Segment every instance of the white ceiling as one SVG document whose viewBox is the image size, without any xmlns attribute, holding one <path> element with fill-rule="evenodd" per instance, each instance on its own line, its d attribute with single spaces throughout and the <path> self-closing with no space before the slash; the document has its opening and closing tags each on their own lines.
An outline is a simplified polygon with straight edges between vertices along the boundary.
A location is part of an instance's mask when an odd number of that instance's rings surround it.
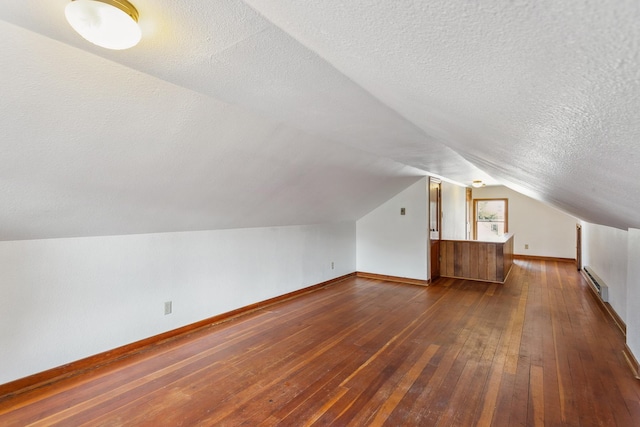
<svg viewBox="0 0 640 427">
<path fill-rule="evenodd" d="M 640 172 L 638 156 L 640 149 L 640 3 L 636 0 L 566 1 L 407 1 L 189 0 L 135 0 L 143 33 L 143 42 L 128 51 L 109 51 L 92 46 L 75 34 L 63 17 L 67 0 L 0 2 L 0 74 L 2 78 L 0 160 L 0 240 L 318 223 L 357 219 L 428 172 L 465 184 L 475 179 L 504 184 L 589 221 L 622 228 L 640 228 Z"/>
</svg>

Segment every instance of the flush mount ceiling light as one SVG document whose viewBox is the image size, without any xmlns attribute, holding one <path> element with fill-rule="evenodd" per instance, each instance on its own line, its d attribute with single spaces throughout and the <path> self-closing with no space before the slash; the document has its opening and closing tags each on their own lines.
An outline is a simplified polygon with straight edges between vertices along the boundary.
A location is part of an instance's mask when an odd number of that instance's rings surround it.
<svg viewBox="0 0 640 427">
<path fill-rule="evenodd" d="M 110 49 L 119 50 L 126 49 L 134 46 L 141 40 L 141 32 L 138 22 L 138 12 L 132 4 L 125 0 L 73 0 L 65 7 L 65 16 L 72 28 L 88 41 L 99 46 Z"/>
<path fill-rule="evenodd" d="M 475 180 L 472 182 L 472 186 L 475 188 L 479 188 L 483 186 L 484 185 L 482 181 L 483 180 Z"/>
</svg>

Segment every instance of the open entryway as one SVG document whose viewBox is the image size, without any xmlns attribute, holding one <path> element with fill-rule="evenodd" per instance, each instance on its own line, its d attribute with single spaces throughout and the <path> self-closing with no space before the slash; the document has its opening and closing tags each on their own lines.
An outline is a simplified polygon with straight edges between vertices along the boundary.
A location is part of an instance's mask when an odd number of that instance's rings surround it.
<svg viewBox="0 0 640 427">
<path fill-rule="evenodd" d="M 577 269 L 579 272 L 582 268 L 582 235 L 581 230 L 582 232 L 582 227 L 579 223 L 576 226 L 576 263 Z"/>
<path fill-rule="evenodd" d="M 429 224 L 430 256 L 430 279 L 432 281 L 440 277 L 440 250 L 441 228 L 442 209 L 441 204 L 441 180 L 431 177 L 429 179 Z"/>
</svg>

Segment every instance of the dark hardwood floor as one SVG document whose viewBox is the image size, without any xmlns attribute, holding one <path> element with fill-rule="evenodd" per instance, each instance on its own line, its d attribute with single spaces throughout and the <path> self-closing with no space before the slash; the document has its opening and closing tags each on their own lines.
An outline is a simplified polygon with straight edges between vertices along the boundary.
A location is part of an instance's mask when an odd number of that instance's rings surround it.
<svg viewBox="0 0 640 427">
<path fill-rule="evenodd" d="M 601 311 L 572 263 L 517 260 L 505 285 L 442 278 L 428 288 L 359 278 L 354 278 L 203 330 L 77 377 L 0 401 L 0 426 L 44 425 L 95 426 L 143 425 L 158 426 L 226 425 L 439 426 L 640 426 L 640 382 L 634 379 L 623 357 L 624 337 L 611 320 Z"/>
</svg>

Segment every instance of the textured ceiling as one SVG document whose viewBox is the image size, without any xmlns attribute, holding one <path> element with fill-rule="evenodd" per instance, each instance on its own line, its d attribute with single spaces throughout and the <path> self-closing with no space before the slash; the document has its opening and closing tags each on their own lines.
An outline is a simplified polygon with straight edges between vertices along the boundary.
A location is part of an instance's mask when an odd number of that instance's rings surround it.
<svg viewBox="0 0 640 427">
<path fill-rule="evenodd" d="M 505 184 L 591 222 L 623 228 L 640 226 L 639 120 L 640 102 L 640 5 L 636 0 L 570 1 L 430 2 L 253 0 L 191 0 L 187 2 L 136 0 L 144 40 L 128 51 L 107 51 L 90 45 L 72 31 L 63 18 L 67 0 L 0 2 L 0 73 L 2 77 L 0 159 L 0 240 L 297 224 L 357 219 L 427 172 L 467 184 L 474 179 Z"/>
</svg>

